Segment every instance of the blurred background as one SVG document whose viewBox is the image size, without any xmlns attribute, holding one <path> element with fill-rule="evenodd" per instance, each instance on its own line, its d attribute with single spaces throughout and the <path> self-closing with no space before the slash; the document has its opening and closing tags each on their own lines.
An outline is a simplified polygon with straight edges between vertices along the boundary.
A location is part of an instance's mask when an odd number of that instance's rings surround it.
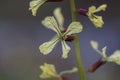
<svg viewBox="0 0 120 80">
<path fill-rule="evenodd" d="M 41 20 L 43 20 L 45 16 L 52 15 L 53 15 L 53 10 L 57 7 L 61 7 L 62 9 L 63 14 L 65 18 L 65 26 L 69 25 L 71 21 L 71 16 L 70 11 L 69 0 L 64 0 L 63 2 L 59 3 L 58 2 L 54 3 L 47 3 L 40 7 L 37 14 L 37 17 L 33 17 L 28 9 L 30 0 L 0 0 L 0 80 L 44 80 L 39 78 L 41 71 L 39 68 L 40 64 L 41 65 L 45 62 L 52 64 L 55 64 L 56 68 L 58 72 L 68 69 L 70 69 L 75 66 L 76 66 L 76 62 L 74 52 L 74 47 L 73 43 L 68 43 L 72 49 L 71 50 L 69 54 L 69 58 L 65 60 L 61 59 L 62 52 L 61 51 L 61 45 L 59 42 L 57 45 L 54 49 L 48 56 L 44 56 L 40 53 L 38 48 L 40 44 L 51 39 L 55 34 L 53 31 L 47 29 L 41 25 Z M 105 46 L 108 46 L 107 50 L 107 54 L 109 55 L 113 53 L 116 50 L 120 49 L 120 35 L 119 37 L 120 31 L 120 9 L 119 11 L 120 4 L 119 6 L 120 1 L 118 0 L 75 0 L 77 4 L 76 7 L 79 8 L 83 8 L 87 9 L 89 6 L 94 5 L 98 7 L 100 5 L 104 3 L 108 3 L 108 7 L 106 11 L 98 13 L 98 15 L 102 15 L 105 22 L 104 27 L 105 28 L 100 29 L 96 29 L 93 25 L 88 19 L 89 18 L 79 15 L 77 15 L 77 20 L 81 22 L 82 23 L 84 27 L 83 31 L 79 34 L 80 47 L 81 53 L 84 69 L 86 73 L 87 80 L 120 80 L 120 66 L 113 63 L 108 63 L 100 67 L 96 72 L 92 73 L 87 72 L 88 68 L 101 57 L 94 51 L 90 45 L 90 40 L 95 40 L 99 42 L 100 44 L 100 49 Z M 78 73 L 70 75 L 65 75 L 71 80 L 79 80 L 79 78 Z"/>
</svg>

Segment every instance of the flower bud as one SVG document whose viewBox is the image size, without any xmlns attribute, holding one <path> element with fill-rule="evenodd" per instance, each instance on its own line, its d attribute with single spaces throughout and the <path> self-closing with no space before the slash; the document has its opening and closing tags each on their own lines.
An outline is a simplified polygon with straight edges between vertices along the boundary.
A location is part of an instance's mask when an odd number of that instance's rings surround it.
<svg viewBox="0 0 120 80">
<path fill-rule="evenodd" d="M 59 2 L 64 0 L 47 0 L 47 2 Z"/>
<path fill-rule="evenodd" d="M 75 36 L 73 35 L 67 35 L 67 39 L 66 37 L 65 41 L 72 42 L 75 38 Z"/>
<path fill-rule="evenodd" d="M 63 76 L 59 76 L 61 77 L 60 80 L 68 80 L 68 78 Z"/>
<path fill-rule="evenodd" d="M 78 9 L 77 8 L 77 13 L 81 15 L 87 16 L 87 10 L 82 8 Z"/>
<path fill-rule="evenodd" d="M 88 70 L 88 72 L 91 72 L 92 73 L 96 71 L 99 67 L 106 63 L 106 61 L 104 61 L 101 59 L 96 62 L 91 66 L 90 67 Z"/>
<path fill-rule="evenodd" d="M 75 38 L 75 36 L 73 35 L 67 35 L 67 39 L 66 37 L 65 41 L 72 42 Z M 64 30 L 62 31 L 63 33 L 67 31 L 67 28 L 64 27 Z"/>
</svg>

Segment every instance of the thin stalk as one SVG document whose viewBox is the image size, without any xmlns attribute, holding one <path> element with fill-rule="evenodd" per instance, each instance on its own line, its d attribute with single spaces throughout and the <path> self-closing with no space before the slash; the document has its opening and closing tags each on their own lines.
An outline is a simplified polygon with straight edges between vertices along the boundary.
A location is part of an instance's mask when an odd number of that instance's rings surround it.
<svg viewBox="0 0 120 80">
<path fill-rule="evenodd" d="M 80 80 L 85 80 L 85 75 L 82 63 L 81 59 L 80 50 L 79 42 L 78 38 L 78 34 L 73 35 L 75 36 L 74 44 L 75 50 L 76 60 L 79 72 L 80 76 Z M 70 0 L 71 11 L 72 21 L 76 21 L 76 11 L 75 4 L 75 0 Z"/>
</svg>

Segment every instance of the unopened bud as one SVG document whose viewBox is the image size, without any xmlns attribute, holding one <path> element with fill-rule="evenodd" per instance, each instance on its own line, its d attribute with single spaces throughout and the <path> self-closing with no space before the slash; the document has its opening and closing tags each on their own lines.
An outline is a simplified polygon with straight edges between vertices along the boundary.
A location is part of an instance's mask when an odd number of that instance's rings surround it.
<svg viewBox="0 0 120 80">
<path fill-rule="evenodd" d="M 67 35 L 67 39 L 66 37 L 65 41 L 72 42 L 75 38 L 75 36 L 73 35 Z M 63 29 L 62 33 L 65 33 L 67 30 L 68 29 L 64 27 L 64 31 Z"/>
<path fill-rule="evenodd" d="M 67 35 L 67 39 L 66 37 L 65 41 L 72 42 L 75 38 L 75 36 L 73 35 Z"/>
<path fill-rule="evenodd" d="M 59 80 L 69 80 L 67 77 L 61 76 L 61 79 Z"/>
<path fill-rule="evenodd" d="M 59 2 L 64 0 L 47 0 L 47 2 Z"/>
<path fill-rule="evenodd" d="M 102 61 L 101 59 L 96 62 L 91 66 L 90 67 L 88 70 L 88 72 L 94 73 L 92 72 L 94 72 L 101 66 L 106 63 L 106 61 Z"/>
<path fill-rule="evenodd" d="M 85 9 L 79 8 L 81 9 L 77 9 L 77 13 L 81 15 L 87 16 L 87 10 Z"/>
</svg>

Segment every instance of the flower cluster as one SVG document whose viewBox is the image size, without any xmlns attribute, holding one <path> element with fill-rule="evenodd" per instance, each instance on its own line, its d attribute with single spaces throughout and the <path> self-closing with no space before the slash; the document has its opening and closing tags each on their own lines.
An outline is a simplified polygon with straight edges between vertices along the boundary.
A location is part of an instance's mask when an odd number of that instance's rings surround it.
<svg viewBox="0 0 120 80">
<path fill-rule="evenodd" d="M 68 58 L 68 53 L 69 53 L 71 49 L 66 43 L 66 41 L 72 42 L 70 41 L 76 40 L 75 45 L 75 49 L 78 67 L 79 68 L 74 67 L 74 68 L 70 70 L 66 70 L 59 73 L 56 70 L 55 66 L 52 64 L 44 63 L 44 65 L 41 65 L 40 68 L 42 71 L 42 75 L 41 73 L 40 78 L 46 79 L 47 78 L 54 78 L 58 80 L 68 80 L 67 78 L 62 75 L 65 74 L 69 74 L 77 72 L 79 69 L 81 80 L 85 80 L 84 76 L 84 72 L 82 68 L 82 64 L 80 60 L 82 60 L 77 56 L 79 56 L 79 52 L 78 37 L 75 37 L 77 36 L 73 34 L 77 34 L 80 33 L 83 29 L 83 27 L 81 23 L 77 21 L 73 21 L 69 24 L 67 28 L 64 28 L 64 19 L 63 15 L 61 11 L 61 7 L 60 9 L 59 7 L 55 9 L 53 13 L 53 16 L 48 16 L 43 19 L 42 22 L 41 22 L 44 27 L 53 30 L 56 34 L 52 39 L 40 45 L 39 48 L 40 52 L 44 55 L 46 55 L 50 53 L 54 48 L 58 42 L 61 42 L 62 46 L 62 58 L 64 59 Z M 120 50 L 116 50 L 112 55 L 108 56 L 107 56 L 106 52 L 107 46 L 103 47 L 101 51 L 97 48 L 99 48 L 99 45 L 97 41 L 92 40 L 90 43 L 92 47 L 97 53 L 101 55 L 101 58 L 91 66 L 88 70 L 89 72 L 93 72 L 102 65 L 106 63 L 107 62 L 113 62 L 119 65 L 120 65 Z M 89 17 L 88 18 L 93 24 L 96 28 L 102 28 L 104 23 L 102 16 L 97 15 L 95 14 L 101 11 L 105 11 L 107 7 L 107 4 L 103 4 L 97 8 L 95 7 L 97 6 L 90 6 L 88 9 L 88 10 L 81 8 L 76 11 L 73 9 L 73 13 L 72 17 L 77 17 L 73 15 L 76 12 L 81 15 L 85 16 Z M 32 11 L 32 15 L 35 16 L 40 6 L 47 2 L 60 2 L 65 0 L 31 0 L 29 6 L 29 10 Z M 73 6 L 74 9 L 75 8 L 74 3 L 72 5 L 72 1 L 70 1 L 71 3 L 71 11 Z M 76 45 L 77 43 L 77 47 Z"/>
</svg>

